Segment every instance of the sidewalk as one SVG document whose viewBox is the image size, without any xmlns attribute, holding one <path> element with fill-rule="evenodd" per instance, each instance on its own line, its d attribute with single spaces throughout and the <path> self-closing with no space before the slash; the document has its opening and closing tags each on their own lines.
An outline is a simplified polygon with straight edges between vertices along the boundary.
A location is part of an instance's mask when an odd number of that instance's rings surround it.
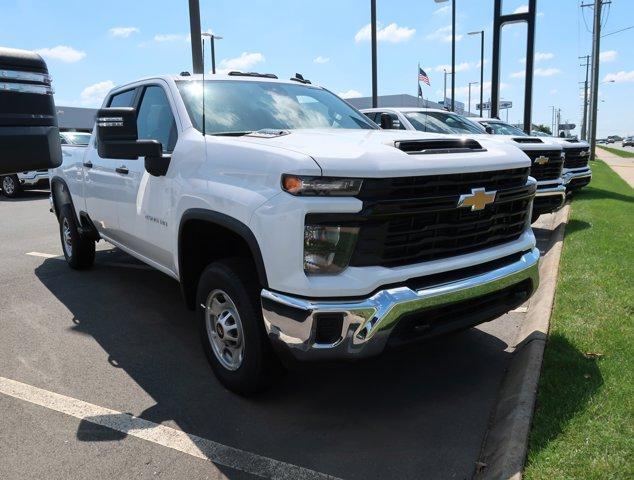
<svg viewBox="0 0 634 480">
<path fill-rule="evenodd" d="M 598 157 L 605 162 L 622 178 L 634 189 L 634 158 L 625 158 L 611 153 L 603 149 L 597 152 Z"/>
</svg>

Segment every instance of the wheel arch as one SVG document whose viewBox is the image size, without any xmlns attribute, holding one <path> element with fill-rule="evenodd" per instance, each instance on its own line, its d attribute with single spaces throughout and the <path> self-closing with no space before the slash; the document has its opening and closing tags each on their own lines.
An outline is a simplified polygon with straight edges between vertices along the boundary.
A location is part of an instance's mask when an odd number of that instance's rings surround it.
<svg viewBox="0 0 634 480">
<path fill-rule="evenodd" d="M 195 225 L 218 233 L 230 242 L 225 245 L 230 256 L 237 249 L 248 253 L 253 262 L 260 285 L 264 288 L 268 288 L 268 283 L 265 266 L 259 245 L 255 236 L 248 226 L 235 218 L 218 212 L 201 208 L 194 208 L 184 211 L 179 224 L 178 239 L 178 268 L 181 288 L 186 305 L 191 309 L 195 308 L 196 289 L 200 275 L 208 263 L 203 265 L 204 261 L 196 264 L 191 256 L 197 253 L 192 252 L 190 242 L 195 232 L 191 230 Z M 227 258 L 216 252 L 212 252 L 214 259 Z M 244 242 L 240 246 L 233 243 L 237 243 Z"/>
</svg>

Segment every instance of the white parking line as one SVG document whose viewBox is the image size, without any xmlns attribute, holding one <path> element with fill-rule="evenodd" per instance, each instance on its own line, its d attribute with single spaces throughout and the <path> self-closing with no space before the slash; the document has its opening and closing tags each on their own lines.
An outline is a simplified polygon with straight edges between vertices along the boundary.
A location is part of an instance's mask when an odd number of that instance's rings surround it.
<svg viewBox="0 0 634 480">
<path fill-rule="evenodd" d="M 64 258 L 63 255 L 57 255 L 44 253 L 38 252 L 27 252 L 26 255 L 43 258 L 50 259 L 60 259 Z"/>
<path fill-rule="evenodd" d="M 231 447 L 169 427 L 140 418 L 49 391 L 0 376 L 0 393 L 86 421 L 99 425 L 202 459 L 264 478 L 283 479 L 337 479 L 331 476 L 291 464 L 272 459 Z"/>
</svg>

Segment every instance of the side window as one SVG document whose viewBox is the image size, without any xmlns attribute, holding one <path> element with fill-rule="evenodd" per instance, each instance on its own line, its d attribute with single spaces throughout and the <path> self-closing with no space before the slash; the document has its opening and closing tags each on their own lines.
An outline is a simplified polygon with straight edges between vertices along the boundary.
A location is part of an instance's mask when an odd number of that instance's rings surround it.
<svg viewBox="0 0 634 480">
<path fill-rule="evenodd" d="M 149 86 L 145 89 L 137 114 L 137 127 L 139 139 L 152 139 L 161 142 L 164 153 L 171 153 L 175 146 L 177 139 L 177 132 L 175 120 L 168 100 L 164 90 L 158 86 Z"/>
<path fill-rule="evenodd" d="M 131 89 L 114 95 L 111 98 L 108 107 L 131 107 L 133 103 L 135 95 L 135 89 Z"/>
<path fill-rule="evenodd" d="M 405 128 L 402 124 L 398 117 L 395 113 L 391 113 L 387 112 L 388 115 L 392 118 L 393 122 L 393 129 L 404 130 L 405 130 Z M 380 116 L 379 118 L 379 124 L 380 122 Z"/>
<path fill-rule="evenodd" d="M 368 112 L 364 114 L 372 121 L 376 123 L 378 114 L 377 112 Z M 380 122 L 380 119 L 379 120 Z"/>
</svg>

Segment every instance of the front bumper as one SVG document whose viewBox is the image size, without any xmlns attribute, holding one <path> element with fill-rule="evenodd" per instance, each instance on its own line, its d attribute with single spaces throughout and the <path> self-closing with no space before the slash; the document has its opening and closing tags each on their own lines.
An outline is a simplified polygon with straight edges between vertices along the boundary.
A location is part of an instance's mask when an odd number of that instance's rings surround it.
<svg viewBox="0 0 634 480">
<path fill-rule="evenodd" d="M 566 198 L 566 186 L 560 182 L 559 184 L 544 186 L 538 186 L 533 203 L 533 210 L 534 214 L 545 214 L 554 212 L 558 210 L 564 205 Z"/>
<path fill-rule="evenodd" d="M 18 174 L 18 179 L 20 183 L 23 187 L 45 187 L 50 184 L 48 171 L 32 171 Z"/>
<path fill-rule="evenodd" d="M 391 336 L 401 321 L 406 322 L 425 320 L 426 316 L 436 317 L 431 324 L 413 325 L 413 333 L 419 327 L 433 331 L 437 326 L 440 334 L 463 328 L 494 319 L 527 299 L 537 288 L 539 281 L 538 267 L 539 250 L 535 248 L 485 271 L 467 273 L 463 277 L 419 287 L 401 286 L 380 290 L 368 298 L 343 300 L 304 299 L 266 290 L 261 293 L 263 316 L 266 330 L 275 348 L 299 360 L 325 360 L 368 357 L 381 353 L 386 347 Z M 496 302 L 495 292 L 512 291 L 515 286 L 521 294 L 514 298 L 512 307 L 507 300 Z M 448 310 L 453 306 L 457 307 L 454 312 Z M 483 299 L 490 299 L 488 304 L 483 303 Z M 464 315 L 463 321 L 455 317 Z M 421 339 L 434 335 L 421 335 Z M 326 337 L 331 337 L 327 342 L 322 341 Z"/>
<path fill-rule="evenodd" d="M 564 185 L 569 188 L 579 188 L 584 186 L 590 183 L 592 176 L 592 172 L 590 167 L 582 167 L 584 168 L 576 169 L 564 170 L 562 177 L 564 181 Z"/>
</svg>

